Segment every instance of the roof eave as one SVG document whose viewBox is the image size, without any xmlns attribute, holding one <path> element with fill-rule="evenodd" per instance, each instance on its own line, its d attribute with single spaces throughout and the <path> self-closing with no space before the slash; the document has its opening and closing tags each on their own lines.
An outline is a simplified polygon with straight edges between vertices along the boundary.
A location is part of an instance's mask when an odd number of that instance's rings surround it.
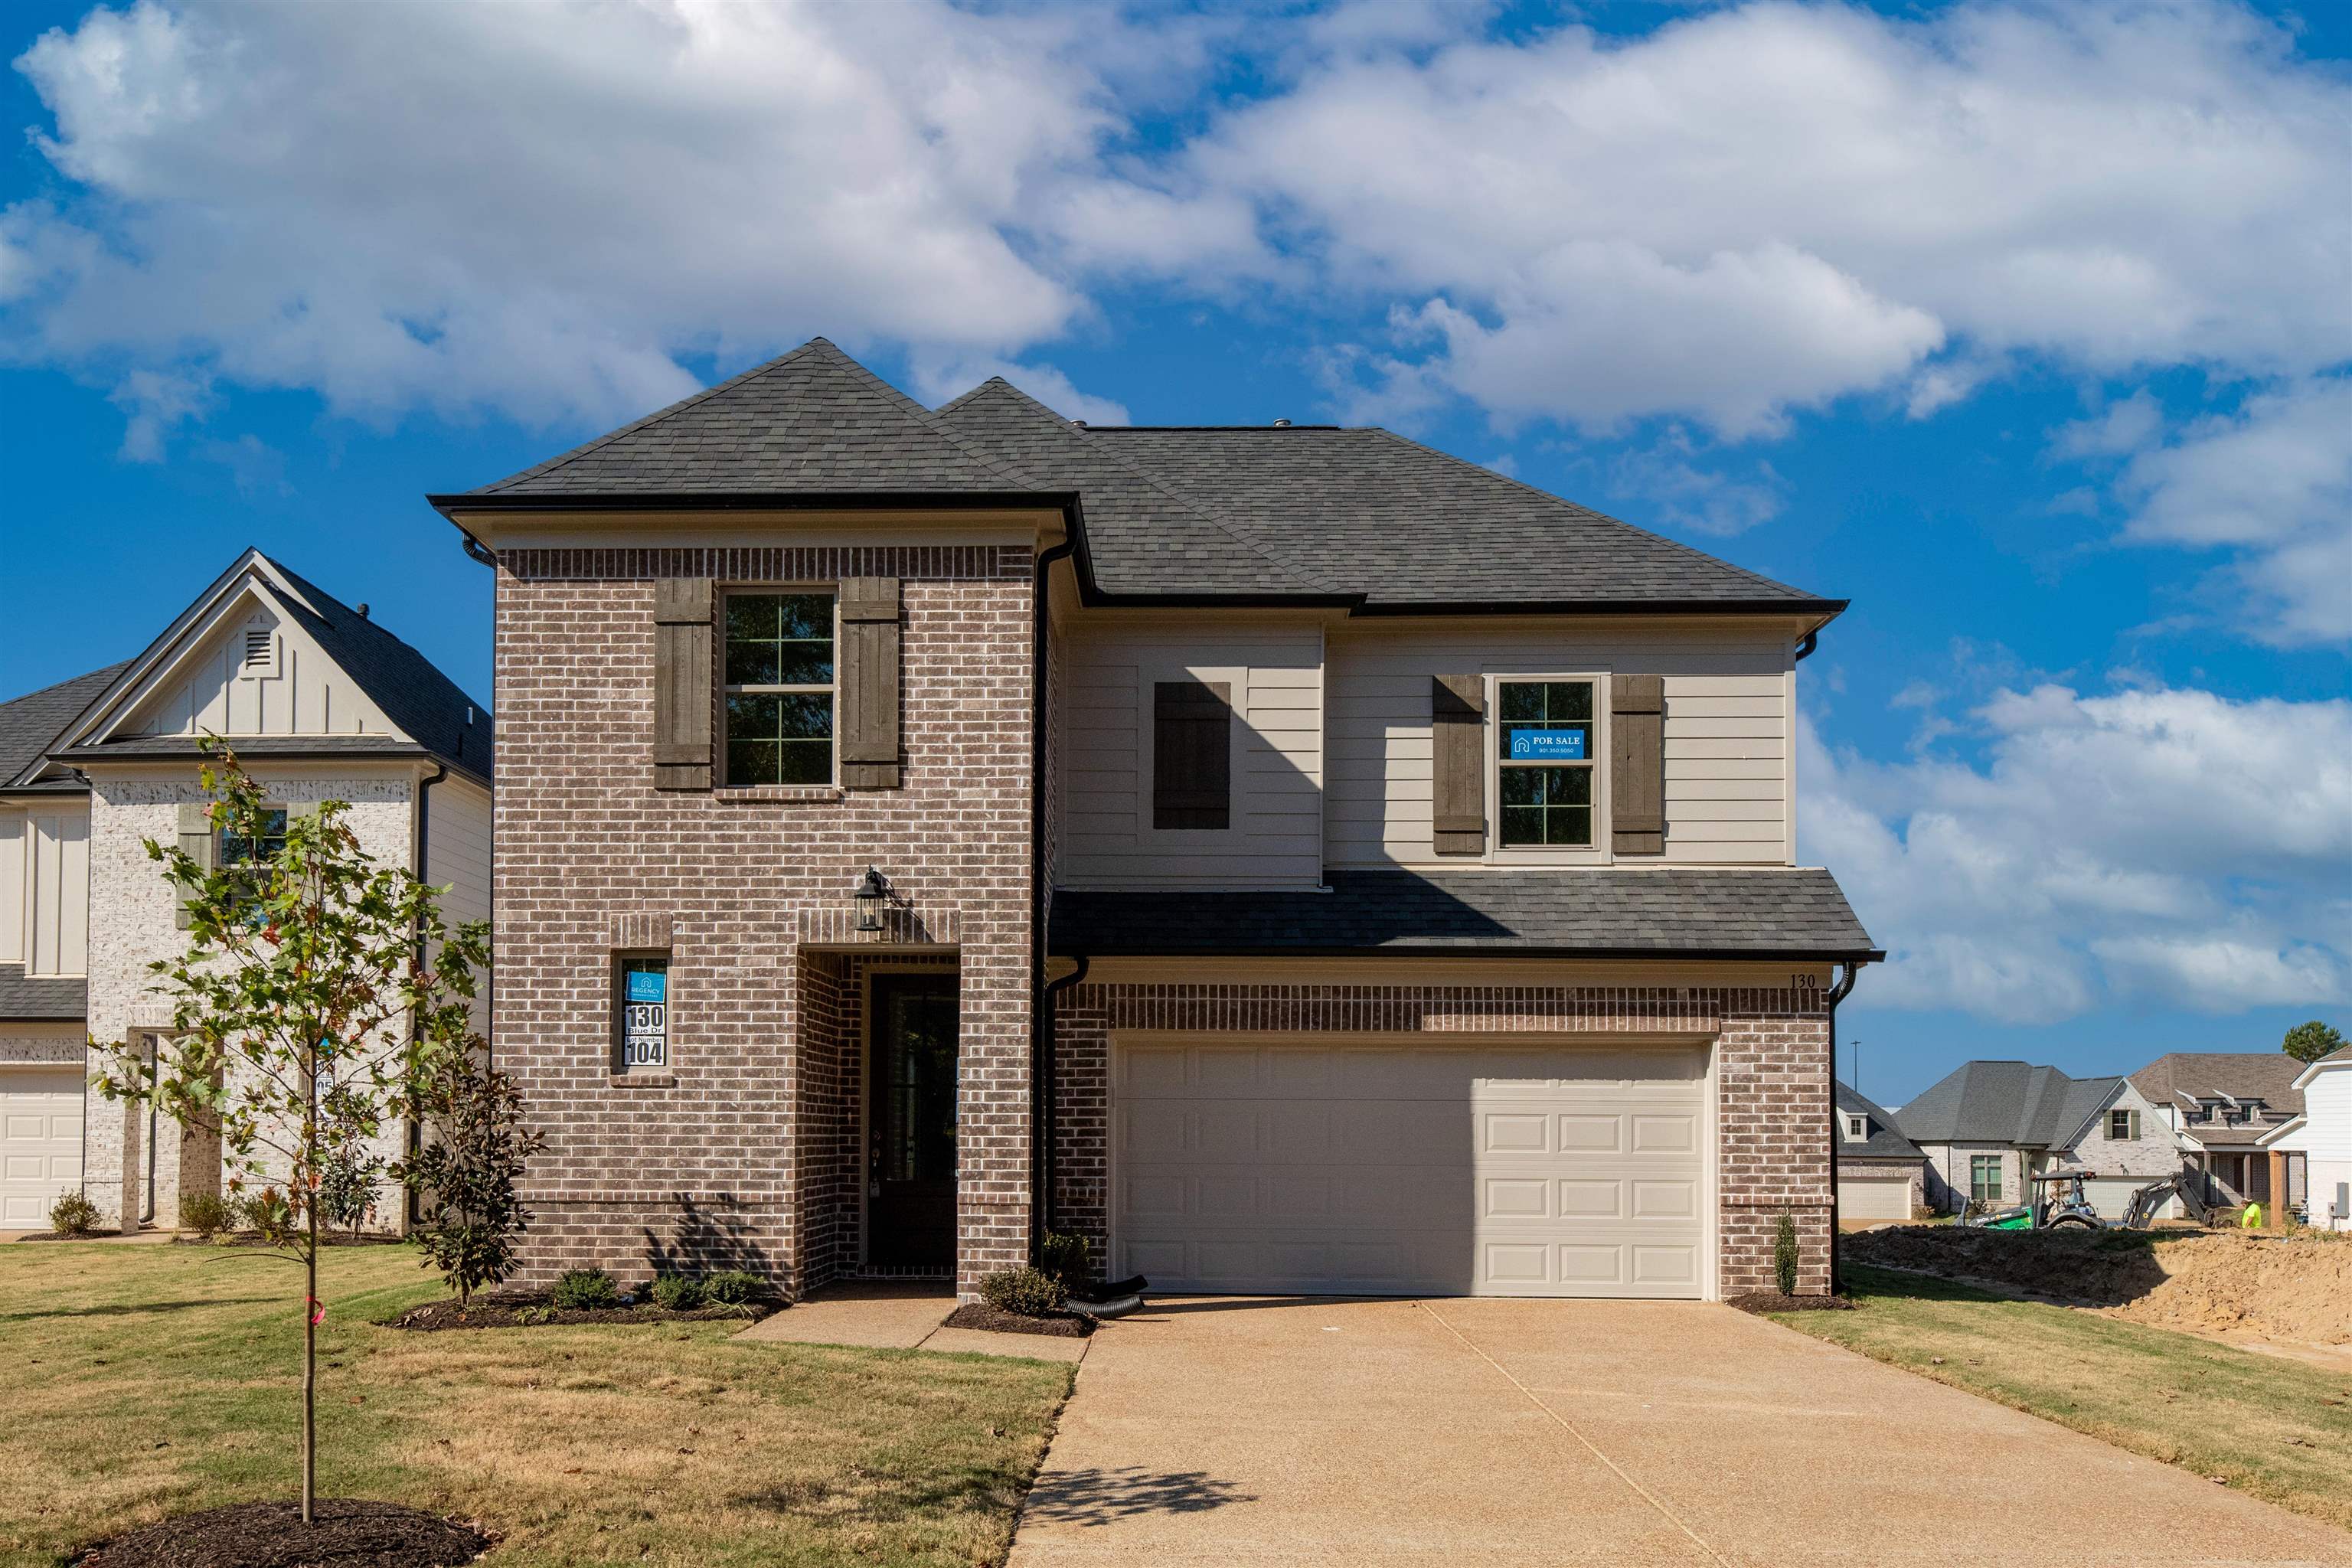
<svg viewBox="0 0 2352 1568">
<path fill-rule="evenodd" d="M 1850 600 L 1811 598 L 1612 599 L 1514 601 L 1367 601 L 1353 613 L 1360 616 L 1449 616 L 1581 615 L 1703 614 L 1777 615 L 1820 617 L 1815 629 L 1844 612 Z"/>
<path fill-rule="evenodd" d="M 831 510 L 933 509 L 956 510 L 1001 510 L 1006 508 L 1048 508 L 1066 512 L 1077 503 L 1075 491 L 1003 490 L 906 491 L 859 490 L 846 491 L 604 492 L 572 494 L 427 493 L 426 502 L 455 523 L 461 514 L 492 512 Z"/>
<path fill-rule="evenodd" d="M 1048 941 L 1052 955 L 1058 957 L 1224 959 L 1253 957 L 1312 958 L 1473 958 L 1476 959 L 1710 961 L 1882 963 L 1887 955 L 1882 949 L 1836 949 L 1801 946 L 1763 948 L 1675 947 L 1588 947 L 1528 944 L 1399 942 L 1370 946 L 1272 943 L 1221 945 L 1214 947 L 1174 947 L 1163 944 L 1067 944 Z"/>
</svg>

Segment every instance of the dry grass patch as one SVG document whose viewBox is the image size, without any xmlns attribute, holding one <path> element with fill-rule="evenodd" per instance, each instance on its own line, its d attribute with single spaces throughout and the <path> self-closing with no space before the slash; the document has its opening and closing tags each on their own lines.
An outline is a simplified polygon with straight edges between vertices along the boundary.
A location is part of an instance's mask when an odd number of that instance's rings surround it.
<svg viewBox="0 0 2352 1568">
<path fill-rule="evenodd" d="M 1853 1312 L 1788 1314 L 1775 1318 L 1789 1327 L 2198 1474 L 2333 1524 L 2352 1528 L 2352 1377 L 2079 1309 L 2005 1299 L 1968 1286 L 1897 1271 L 1856 1266 L 1845 1269 L 1846 1282 L 1863 1309 Z"/>
<path fill-rule="evenodd" d="M 322 1257 L 321 1494 L 385 1499 L 482 1521 L 505 1536 L 497 1564 L 969 1564 L 998 1562 L 1070 1382 L 1068 1368 L 1031 1362 L 734 1342 L 735 1323 L 536 1328 L 421 1336 L 373 1323 L 436 1292 L 404 1250 L 348 1249 Z M 0 1497 L 0 1564 L 52 1564 L 80 1544 L 194 1508 L 286 1495 L 291 1487 L 299 1316 L 282 1293 L 297 1278 L 282 1264 L 202 1249 L 55 1245 L 0 1250 L 0 1331 L 17 1373 L 0 1393 L 0 1462 L 13 1483 Z"/>
</svg>

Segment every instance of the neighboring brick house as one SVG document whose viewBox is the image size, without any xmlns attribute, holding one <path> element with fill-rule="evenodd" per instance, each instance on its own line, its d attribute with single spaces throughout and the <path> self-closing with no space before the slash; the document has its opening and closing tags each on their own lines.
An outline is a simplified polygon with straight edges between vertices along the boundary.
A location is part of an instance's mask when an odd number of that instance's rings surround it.
<svg viewBox="0 0 2352 1568">
<path fill-rule="evenodd" d="M 634 1277 L 695 1259 L 758 1267 L 797 1292 L 847 1273 L 980 1277 L 1027 1259 L 1043 1227 L 1085 1234 L 1109 1271 L 1190 1289 L 1708 1296 L 1769 1286 L 1777 1217 L 1796 1218 L 1809 1289 L 1829 1277 L 1831 1009 L 1874 950 L 1826 871 L 1794 867 L 1795 666 L 1843 603 L 1799 592 L 1380 430 L 1302 426 L 1087 429 L 995 380 L 929 411 L 821 341 L 502 482 L 431 499 L 497 574 L 497 1051 L 551 1141 L 530 1182 L 529 1276 L 592 1264 Z"/>
<path fill-rule="evenodd" d="M 2305 1112 L 2305 1094 L 2298 1082 L 2307 1065 L 2278 1049 L 2264 1053 L 2168 1053 L 2130 1075 L 2130 1079 L 2174 1131 L 2189 1161 L 2206 1173 L 2213 1188 L 2209 1196 L 2226 1203 L 2259 1202 L 2267 1208 L 2278 1195 L 2299 1206 L 2308 1199 L 2306 1160 L 2288 1127 Z"/>
<path fill-rule="evenodd" d="M 2012 1060 L 1969 1061 L 1893 1113 L 1898 1128 L 1927 1156 L 1927 1202 L 1939 1212 L 1953 1212 L 1968 1198 L 1991 1209 L 2032 1201 L 2032 1177 L 2045 1173 L 2082 1173 L 2087 1195 L 2102 1215 L 2120 1219 L 2137 1188 L 2182 1168 L 2181 1148 L 2167 1121 L 2129 1080 L 2115 1077 L 2076 1079 L 2054 1068 Z"/>
<path fill-rule="evenodd" d="M 1909 1220 L 1921 1216 L 1927 1210 L 1927 1155 L 1901 1131 L 1893 1114 L 1841 1081 L 1836 1084 L 1834 1110 L 1838 1210 L 1841 1223 L 1860 1220 Z"/>
<path fill-rule="evenodd" d="M 100 1048 L 161 1036 L 173 1013 L 145 966 L 184 944 L 179 900 L 142 841 L 175 842 L 209 865 L 220 847 L 203 814 L 197 736 L 220 733 L 289 812 L 333 797 L 352 804 L 350 822 L 367 853 L 452 889 L 443 906 L 452 919 L 485 919 L 488 912 L 491 718 L 397 637 L 271 559 L 247 550 L 137 658 L 0 706 L 0 1229 L 41 1226 L 57 1194 L 79 1184 L 114 1227 L 176 1226 L 183 1193 L 222 1189 L 218 1142 L 86 1089 Z M 398 1153 L 405 1128 L 386 1131 L 383 1153 Z M 384 1203 L 385 1225 L 398 1226 L 401 1205 Z"/>
</svg>

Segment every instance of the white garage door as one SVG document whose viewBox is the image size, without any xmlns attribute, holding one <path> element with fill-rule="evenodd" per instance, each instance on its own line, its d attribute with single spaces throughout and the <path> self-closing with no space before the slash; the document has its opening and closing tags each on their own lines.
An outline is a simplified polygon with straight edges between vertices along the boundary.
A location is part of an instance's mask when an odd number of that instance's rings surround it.
<svg viewBox="0 0 2352 1568">
<path fill-rule="evenodd" d="M 1117 1054 L 1114 1082 L 1114 1273 L 1144 1272 L 1159 1289 L 1229 1292 L 1697 1298 L 1702 1294 L 1706 1120 L 1704 1048 L 1425 1047 L 1205 1042 L 1125 1045 Z"/>
<path fill-rule="evenodd" d="M 1841 1221 L 1857 1219 L 1908 1220 L 1911 1216 L 1912 1184 L 1908 1178 L 1870 1177 L 1842 1177 L 1838 1184 L 1839 1217 Z"/>
<path fill-rule="evenodd" d="M 11 1068 L 0 1069 L 0 1229 L 40 1229 L 47 1226 L 49 1208 L 58 1195 L 79 1185 L 81 1169 L 82 1088 L 79 1068 Z"/>
<path fill-rule="evenodd" d="M 2143 1178 L 2125 1178 L 2110 1177 L 2086 1178 L 2084 1184 L 2085 1196 L 2101 1216 L 2112 1219 L 2124 1218 L 2132 1198 L 2140 1187 L 2158 1179 L 2153 1176 Z"/>
</svg>

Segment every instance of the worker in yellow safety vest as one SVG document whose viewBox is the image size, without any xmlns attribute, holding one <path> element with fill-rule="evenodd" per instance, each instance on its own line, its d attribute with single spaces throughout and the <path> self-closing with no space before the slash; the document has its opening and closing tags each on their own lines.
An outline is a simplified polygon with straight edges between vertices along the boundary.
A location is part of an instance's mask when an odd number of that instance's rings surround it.
<svg viewBox="0 0 2352 1568">
<path fill-rule="evenodd" d="M 2250 1229 L 2262 1228 L 2263 1222 L 2260 1203 L 2249 1203 L 2242 1211 L 2241 1221 L 2242 1228 Z"/>
</svg>

